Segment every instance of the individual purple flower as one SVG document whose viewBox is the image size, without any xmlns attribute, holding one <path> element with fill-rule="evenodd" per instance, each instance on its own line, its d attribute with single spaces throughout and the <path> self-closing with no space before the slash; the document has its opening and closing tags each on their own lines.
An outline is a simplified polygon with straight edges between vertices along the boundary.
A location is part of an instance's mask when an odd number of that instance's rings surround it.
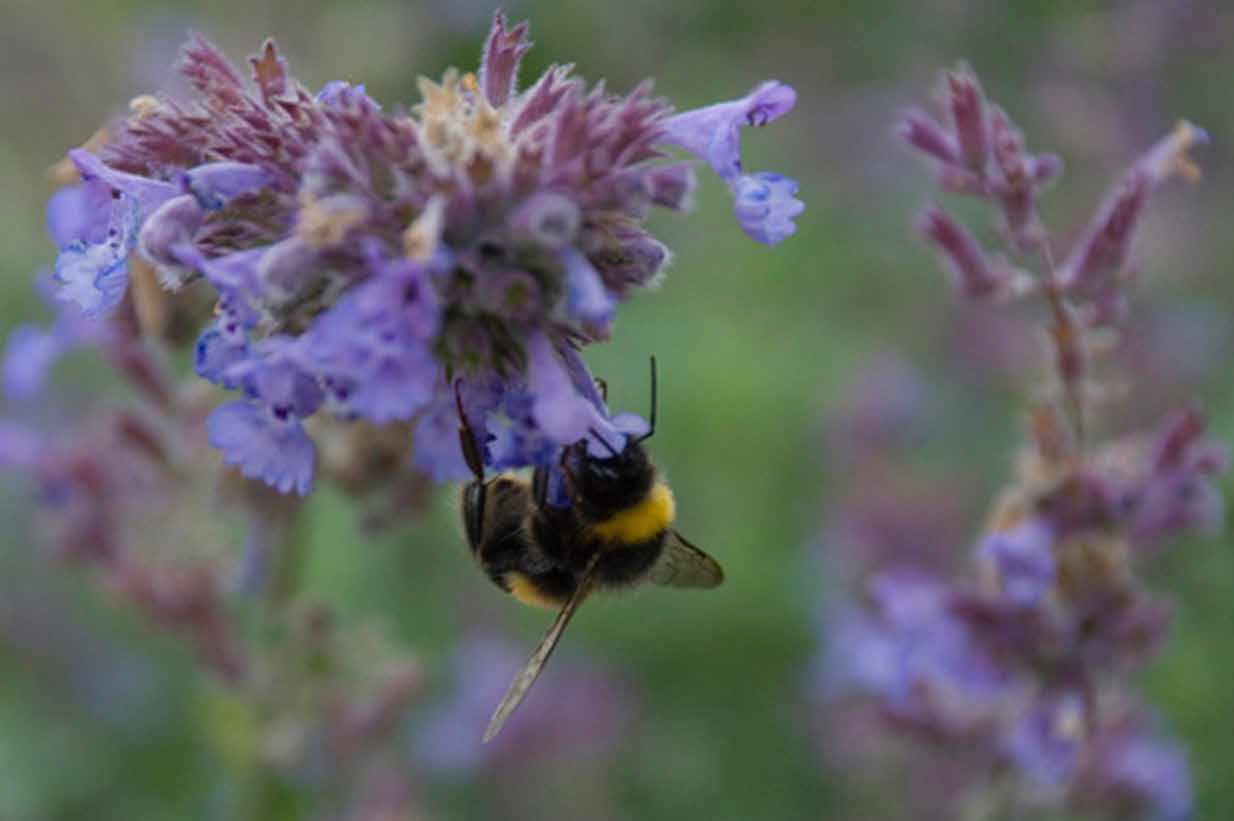
<svg viewBox="0 0 1234 821">
<path fill-rule="evenodd" d="M 706 161 L 733 191 L 735 211 L 742 228 L 752 239 L 773 246 L 794 232 L 792 220 L 805 206 L 794 198 L 798 184 L 780 175 L 768 173 L 744 174 L 740 155 L 740 129 L 744 126 L 763 126 L 789 112 L 796 103 L 796 91 L 791 87 L 775 81 L 769 81 L 759 86 L 742 99 L 713 105 L 677 114 L 665 120 L 663 142 L 679 147 Z"/>
<path fill-rule="evenodd" d="M 61 248 L 78 241 L 88 244 L 98 243 L 104 239 L 108 227 L 112 196 L 111 189 L 103 180 L 95 179 L 89 181 L 63 187 L 53 194 L 46 205 L 46 220 L 48 231 L 55 245 Z"/>
<path fill-rule="evenodd" d="M 546 336 L 540 335 L 532 338 L 529 344 L 528 386 L 533 397 L 531 413 L 538 427 L 553 441 L 563 446 L 587 439 L 589 452 L 595 456 L 604 456 L 612 449 L 620 452 L 625 446 L 626 437 L 615 428 L 612 423 L 594 402 L 580 393 L 564 367 L 561 358 Z"/>
<path fill-rule="evenodd" d="M 192 195 L 186 194 L 169 199 L 156 209 L 144 222 L 138 235 L 137 247 L 143 258 L 152 264 L 160 283 L 169 290 L 174 290 L 184 284 L 194 272 L 192 263 L 197 257 L 192 245 L 192 239 L 205 220 L 206 214 L 198 199 Z"/>
<path fill-rule="evenodd" d="M 797 182 L 774 172 L 760 172 L 739 177 L 733 185 L 734 208 L 739 224 L 750 237 L 764 244 L 775 245 L 794 233 L 797 227 L 791 220 L 803 211 L 805 205 L 794 197 L 798 189 Z"/>
<path fill-rule="evenodd" d="M 438 297 L 422 266 L 407 261 L 384 265 L 375 276 L 351 290 L 316 321 L 308 333 L 301 338 L 305 365 L 325 380 L 341 413 L 353 414 L 379 424 L 395 420 L 408 420 L 431 400 L 440 380 L 438 363 L 429 347 L 438 327 Z"/>
<path fill-rule="evenodd" d="M 1056 563 L 1053 554 L 1055 535 L 1053 526 L 1043 518 L 1032 516 L 1009 529 L 991 533 L 984 538 L 978 548 L 978 559 L 987 564 L 1003 596 L 1018 606 L 1031 607 L 1036 605 L 1055 583 Z"/>
<path fill-rule="evenodd" d="M 1062 789 L 1072 777 L 1083 750 L 1087 733 L 1087 711 L 1082 694 L 1068 690 L 1038 697 L 1019 717 L 1012 727 L 1005 744 L 1005 753 L 1018 770 L 1040 786 L 1057 791 Z"/>
<path fill-rule="evenodd" d="M 238 197 L 256 193 L 270 185 L 272 180 L 268 172 L 257 165 L 233 162 L 215 162 L 194 167 L 182 173 L 179 178 L 182 188 L 196 198 L 201 208 L 209 211 L 221 209 Z"/>
<path fill-rule="evenodd" d="M 244 476 L 260 480 L 284 493 L 294 491 L 303 496 L 312 490 L 315 455 L 314 445 L 297 418 L 286 416 L 280 418 L 273 409 L 244 400 L 225 403 L 214 410 L 206 423 L 210 444 L 222 451 L 224 462 L 238 468 Z"/>
<path fill-rule="evenodd" d="M 103 241 L 88 244 L 81 241 L 74 241 L 61 249 L 53 270 L 54 279 L 60 284 L 58 296 L 65 301 L 74 303 L 89 317 L 107 312 L 120 303 L 127 287 L 127 258 L 133 246 L 137 224 L 136 212 L 117 204 L 113 209 L 113 220 Z"/>
<path fill-rule="evenodd" d="M 566 269 L 567 307 L 569 313 L 585 322 L 607 325 L 611 321 L 616 308 L 616 301 L 606 289 L 598 272 L 581 252 L 571 246 L 561 251 L 562 262 Z"/>
<path fill-rule="evenodd" d="M 464 457 L 458 438 L 459 421 L 453 398 L 447 391 L 437 391 L 436 398 L 421 412 L 413 433 L 414 451 L 414 463 L 419 470 L 430 476 L 436 481 L 464 481 L 473 477 Z"/>
<path fill-rule="evenodd" d="M 230 389 L 236 388 L 239 384 L 234 376 L 236 366 L 246 361 L 249 355 L 249 346 L 247 334 L 242 326 L 232 317 L 224 315 L 198 337 L 194 347 L 194 369 L 197 374 L 208 381 Z"/>
</svg>

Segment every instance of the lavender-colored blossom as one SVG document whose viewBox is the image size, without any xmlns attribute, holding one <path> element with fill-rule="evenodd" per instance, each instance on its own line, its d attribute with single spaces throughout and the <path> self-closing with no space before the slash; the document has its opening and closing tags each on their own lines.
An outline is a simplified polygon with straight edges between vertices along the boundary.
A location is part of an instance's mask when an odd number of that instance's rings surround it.
<svg viewBox="0 0 1234 821">
<path fill-rule="evenodd" d="M 48 226 L 62 249 L 57 269 L 62 296 L 97 314 L 114 308 L 126 292 L 128 255 L 136 249 L 170 291 L 202 276 L 218 293 L 218 318 L 201 330 L 194 356 L 196 373 L 226 389 L 245 389 L 247 397 L 221 415 L 214 440 L 227 443 L 227 461 L 282 487 L 306 488 L 311 464 L 298 411 L 290 412 L 254 390 L 253 377 L 268 368 L 269 339 L 280 339 L 280 356 L 323 392 L 322 412 L 376 424 L 409 423 L 417 427 L 416 464 L 437 476 L 458 476 L 457 452 L 447 410 L 457 386 L 496 385 L 505 393 L 472 410 L 491 465 L 551 465 L 554 451 L 596 434 L 615 447 L 625 440 L 601 404 L 585 397 L 561 368 L 562 351 L 610 336 L 619 302 L 659 277 L 671 255 L 643 226 L 650 207 L 687 208 L 694 178 L 688 165 L 664 162 L 663 147 L 676 145 L 703 156 L 734 189 L 737 214 L 746 233 L 770 245 L 788 236 L 800 207 L 792 181 L 774 174 L 742 174 L 738 130 L 779 118 L 793 106 L 796 92 L 781 83 L 765 83 L 744 99 L 678 115 L 644 83 L 622 97 L 587 86 L 567 68 L 554 68 L 520 92 L 516 74 L 529 43 L 526 23 L 510 27 L 499 12 L 484 47 L 478 76 L 449 69 L 438 82 L 421 79 L 422 101 L 407 114 L 386 114 L 361 86 L 335 81 L 313 95 L 295 81 L 271 41 L 252 59 L 249 83 L 210 43 L 195 35 L 184 48 L 179 68 L 200 97 L 187 103 L 147 96 L 92 149 L 70 152 L 83 183 L 53 197 Z M 271 461 L 275 440 L 289 442 L 290 468 Z"/>
<path fill-rule="evenodd" d="M 240 196 L 256 193 L 270 185 L 271 179 L 267 171 L 257 165 L 233 162 L 216 162 L 198 166 L 182 173 L 179 179 L 182 188 L 196 198 L 201 208 L 205 210 L 219 210 Z"/>
<path fill-rule="evenodd" d="M 1015 604 L 1028 607 L 1035 606 L 1055 582 L 1056 563 L 1052 552 L 1055 540 L 1054 529 L 1049 522 L 1038 517 L 1030 517 L 1009 530 L 995 532 L 984 538 L 978 549 L 978 559 L 988 563 L 1004 596 Z"/>
<path fill-rule="evenodd" d="M 560 357 L 546 336 L 537 336 L 532 338 L 528 346 L 529 362 L 528 386 L 533 397 L 531 413 L 538 428 L 554 442 L 574 442 L 587 439 L 589 452 L 596 456 L 603 456 L 611 449 L 619 451 L 625 447 L 625 436 L 617 431 L 597 406 L 578 392 L 563 365 Z"/>
<path fill-rule="evenodd" d="M 773 80 L 759 86 L 744 98 L 677 114 L 664 121 L 665 143 L 680 147 L 708 163 L 733 191 L 735 211 L 743 230 L 754 239 L 765 244 L 774 245 L 793 233 L 795 229 L 791 219 L 803 210 L 804 205 L 794 198 L 798 184 L 780 175 L 768 173 L 744 174 L 740 154 L 740 129 L 745 126 L 762 126 L 788 113 L 796 104 L 796 92 L 789 86 Z"/>
<path fill-rule="evenodd" d="M 611 320 L 616 307 L 616 300 L 606 289 L 600 276 L 594 267 L 581 252 L 571 246 L 561 252 L 562 262 L 566 269 L 567 304 L 569 312 L 585 321 L 607 325 Z"/>
<path fill-rule="evenodd" d="M 439 391 L 434 399 L 421 413 L 413 433 L 414 451 L 414 462 L 417 468 L 437 481 L 461 481 L 471 478 L 471 472 L 466 462 L 458 439 L 459 421 L 453 398 L 446 391 Z"/>
<path fill-rule="evenodd" d="M 315 453 L 315 447 L 298 420 L 292 417 L 279 418 L 274 411 L 248 401 L 233 401 L 221 405 L 212 412 L 208 420 L 208 432 L 210 444 L 222 451 L 225 462 L 236 467 L 247 477 L 258 479 L 284 493 L 293 491 L 305 496 L 312 488 Z"/>
<path fill-rule="evenodd" d="M 110 310 L 119 304 L 127 287 L 127 256 L 132 249 L 137 222 L 135 212 L 117 207 L 119 218 L 108 231 L 108 239 L 91 245 L 80 241 L 73 242 L 61 249 L 54 268 L 54 276 L 60 287 L 59 296 L 66 301 L 74 303 L 87 315 L 96 315 Z"/>
<path fill-rule="evenodd" d="M 1059 790 L 1069 782 L 1080 758 L 1087 731 L 1086 722 L 1086 709 L 1081 695 L 1071 690 L 1038 698 L 1020 717 L 1011 730 L 1006 741 L 1005 752 L 1019 770 L 1043 787 Z"/>
<path fill-rule="evenodd" d="M 111 204 L 112 195 L 110 187 L 101 180 L 95 179 L 88 182 L 63 187 L 53 194 L 46 205 L 46 221 L 49 234 L 57 247 L 64 247 L 76 241 L 92 244 L 102 241 L 106 234 Z"/>
<path fill-rule="evenodd" d="M 802 212 L 804 204 L 795 198 L 798 186 L 795 181 L 776 173 L 768 172 L 740 176 L 733 184 L 734 208 L 739 223 L 748 235 L 759 242 L 769 245 L 775 245 L 794 233 L 797 228 L 791 219 Z"/>
</svg>

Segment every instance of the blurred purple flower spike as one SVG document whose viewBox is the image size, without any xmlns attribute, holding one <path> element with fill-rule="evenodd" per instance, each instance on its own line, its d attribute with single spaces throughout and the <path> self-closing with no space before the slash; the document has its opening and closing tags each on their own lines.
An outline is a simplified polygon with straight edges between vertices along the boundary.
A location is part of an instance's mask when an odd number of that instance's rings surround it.
<svg viewBox="0 0 1234 821">
<path fill-rule="evenodd" d="M 744 126 L 763 126 L 789 112 L 796 104 L 796 92 L 792 87 L 776 81 L 767 81 L 742 99 L 712 105 L 674 115 L 664 121 L 664 143 L 679 147 L 706 161 L 733 191 L 735 210 L 741 227 L 751 238 L 768 245 L 777 244 L 795 231 L 792 219 L 804 209 L 804 204 L 795 198 L 797 183 L 781 175 L 767 172 L 744 174 L 740 154 L 740 129 Z"/>
</svg>

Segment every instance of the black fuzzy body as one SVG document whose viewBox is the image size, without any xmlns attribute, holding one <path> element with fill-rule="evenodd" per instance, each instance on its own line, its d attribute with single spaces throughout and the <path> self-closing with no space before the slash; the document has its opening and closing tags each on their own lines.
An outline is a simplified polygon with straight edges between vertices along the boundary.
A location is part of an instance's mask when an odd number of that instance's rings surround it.
<svg viewBox="0 0 1234 821">
<path fill-rule="evenodd" d="M 531 483 L 511 476 L 500 476 L 485 484 L 482 495 L 479 481 L 467 484 L 463 494 L 463 518 L 472 552 L 490 579 L 507 592 L 513 592 L 512 580 L 522 577 L 545 601 L 564 602 L 577 587 L 593 555 L 602 554 L 594 570 L 594 585 L 610 589 L 632 586 L 642 580 L 663 552 L 667 529 L 635 543 L 607 541 L 596 536 L 593 528 L 642 503 L 656 483 L 656 472 L 643 447 L 632 439 L 620 455 L 600 459 L 587 454 L 583 442 L 570 449 L 565 460 L 566 472 L 571 501 L 563 508 L 542 501 L 547 481 L 547 470 L 537 469 Z M 483 510 L 478 504 L 483 495 Z"/>
</svg>

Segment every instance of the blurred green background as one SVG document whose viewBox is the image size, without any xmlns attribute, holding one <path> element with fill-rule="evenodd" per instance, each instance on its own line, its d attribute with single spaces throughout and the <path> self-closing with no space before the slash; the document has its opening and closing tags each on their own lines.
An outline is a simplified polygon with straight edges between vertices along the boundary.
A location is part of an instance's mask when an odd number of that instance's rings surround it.
<svg viewBox="0 0 1234 821">
<path fill-rule="evenodd" d="M 963 322 L 934 259 L 909 227 L 929 193 L 928 171 L 895 143 L 897 112 L 934 92 L 938 70 L 964 57 L 1027 133 L 1030 147 L 1062 153 L 1068 174 L 1044 210 L 1058 237 L 1070 240 L 1115 174 L 1183 115 L 1209 129 L 1214 143 L 1198 156 L 1207 173 L 1199 187 L 1173 186 L 1156 201 L 1140 234 L 1141 300 L 1170 311 L 1182 340 L 1167 367 L 1180 375 L 1175 391 L 1195 395 L 1226 441 L 1234 440 L 1232 296 L 1234 145 L 1234 10 L 1220 2 L 917 2 L 545 1 L 506 4 L 510 17 L 531 20 L 535 47 L 522 68 L 525 82 L 552 61 L 575 62 L 583 75 L 624 91 L 648 75 L 681 109 L 738 96 L 766 77 L 790 82 L 800 92 L 796 111 L 770 128 L 744 133 L 747 168 L 779 170 L 799 179 L 807 206 L 796 237 L 769 251 L 736 231 L 725 190 L 704 173 L 694 216 L 656 216 L 651 227 L 677 254 L 666 282 L 623 306 L 612 342 L 586 353 L 616 409 L 645 410 L 647 354 L 660 358 L 660 426 L 652 449 L 678 491 L 680 529 L 724 562 L 729 582 L 707 595 L 648 590 L 590 603 L 571 629 L 556 661 L 591 659 L 619 672 L 638 700 L 632 722 L 596 773 L 595 753 L 539 758 L 503 778 L 499 766 L 425 779 L 417 798 L 429 818 L 850 818 L 838 780 L 819 755 L 821 727 L 813 675 L 827 583 L 820 566 L 830 500 L 842 497 L 847 476 L 825 446 L 828 414 L 875 357 L 898 356 L 920 371 L 938 406 L 913 457 L 921 468 L 963 476 L 955 491 L 980 526 L 980 511 L 1007 476 L 1034 370 L 991 365 L 956 339 Z M 201 30 L 238 62 L 273 33 L 299 79 L 312 88 L 338 78 L 364 83 L 378 101 L 414 101 L 416 75 L 474 66 L 494 5 L 486 0 L 211 2 L 5 0 L 0 51 L 0 331 L 43 311 L 30 288 L 32 273 L 54 258 L 42 224 L 46 169 L 137 94 L 168 86 L 170 66 L 187 29 Z M 190 652 L 31 548 L 20 487 L 9 483 L 0 510 L 14 523 L 0 545 L 0 820 L 219 818 L 220 756 Z M 310 507 L 311 554 L 305 594 L 328 603 L 345 620 L 376 623 L 423 662 L 429 687 L 422 709 L 448 694 L 450 654 L 466 632 L 481 628 L 501 632 L 529 652 L 548 618 L 502 599 L 474 569 L 459 531 L 454 493 L 443 489 L 422 522 L 376 538 L 361 533 L 347 499 L 323 491 Z M 1200 818 L 1234 818 L 1234 719 L 1227 692 L 1234 677 L 1234 556 L 1228 538 L 1180 544 L 1154 566 L 1150 583 L 1177 598 L 1176 636 L 1141 678 L 1171 728 L 1191 750 Z M 76 685 L 94 671 L 112 676 L 101 690 Z M 88 384 L 90 369 L 75 361 L 68 372 Z"/>
</svg>

